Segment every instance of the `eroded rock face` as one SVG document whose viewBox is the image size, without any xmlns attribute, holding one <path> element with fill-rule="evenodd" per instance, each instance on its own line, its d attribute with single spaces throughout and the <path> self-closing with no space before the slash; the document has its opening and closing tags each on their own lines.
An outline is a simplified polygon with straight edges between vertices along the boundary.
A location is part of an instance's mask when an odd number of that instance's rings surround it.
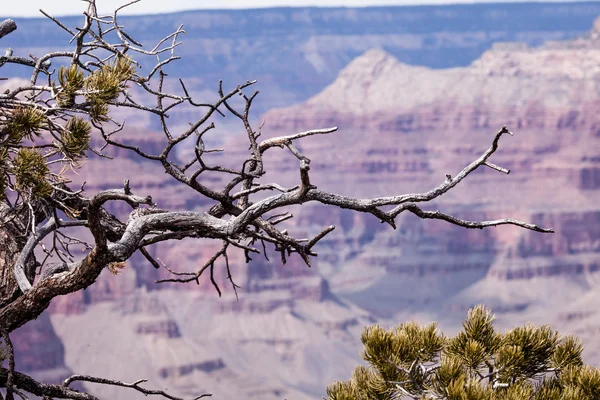
<svg viewBox="0 0 600 400">
<path fill-rule="evenodd" d="M 73 374 L 72 370 L 66 366 L 64 355 L 65 355 L 65 350 L 62 339 L 56 334 L 51 322 L 49 313 L 45 312 L 36 319 L 12 332 L 10 336 L 12 341 L 15 353 L 16 369 L 20 372 L 25 373 L 43 382 L 53 384 L 59 384 L 65 379 Z M 77 390 L 82 390 L 83 386 L 77 381 L 72 387 Z"/>
<path fill-rule="evenodd" d="M 369 49 L 382 47 L 407 64 L 444 68 L 467 65 L 495 42 L 515 41 L 538 45 L 545 41 L 569 39 L 581 34 L 590 26 L 595 15 L 600 14 L 600 6 L 593 2 L 557 6 L 551 3 L 513 4 L 474 4 L 470 5 L 343 8 L 287 8 L 259 10 L 203 10 L 138 17 L 123 16 L 122 21 L 129 34 L 151 48 L 157 41 L 183 24 L 187 33 L 183 46 L 178 47 L 177 55 L 183 56 L 183 62 L 169 64 L 170 77 L 183 77 L 190 92 L 202 97 L 202 101 L 213 96 L 218 80 L 223 79 L 226 87 L 233 87 L 249 79 L 257 79 L 262 94 L 255 103 L 255 111 L 262 113 L 269 109 L 298 103 L 321 91 L 352 60 Z M 66 38 L 63 31 L 50 21 L 43 19 L 18 19 L 19 30 L 3 39 L 3 46 L 39 56 L 50 49 L 64 48 Z M 81 23 L 80 17 L 60 18 L 69 27 Z M 183 127 L 195 116 L 191 110 L 181 113 Z M 179 83 L 173 78 L 172 86 L 179 88 Z M 15 75 L 23 71 L 16 69 Z"/>
<path fill-rule="evenodd" d="M 495 132 L 504 124 L 515 133 L 515 137 L 503 137 L 493 162 L 511 170 L 509 177 L 489 169 L 480 169 L 453 190 L 429 206 L 469 220 L 513 217 L 556 229 L 555 235 L 545 235 L 510 227 L 470 231 L 402 215 L 395 233 L 368 216 L 347 217 L 343 211 L 314 207 L 299 219 L 316 230 L 318 225 L 333 222 L 339 227 L 321 247 L 320 269 L 325 270 L 334 292 L 341 293 L 372 312 L 404 319 L 415 316 L 456 322 L 471 305 L 484 302 L 506 317 L 501 321 L 510 327 L 516 321 L 554 322 L 561 331 L 575 331 L 559 314 L 582 316 L 583 323 L 596 324 L 596 314 L 588 312 L 589 300 L 583 301 L 597 288 L 600 229 L 597 172 L 600 160 L 600 145 L 598 108 L 600 104 L 600 51 L 595 27 L 590 34 L 569 42 L 552 42 L 538 48 L 512 44 L 496 45 L 467 67 L 439 70 L 405 65 L 380 48 L 368 51 L 350 63 L 330 86 L 303 104 L 268 112 L 268 135 L 278 135 L 307 129 L 340 126 L 335 134 L 302 143 L 301 151 L 311 159 L 311 179 L 319 188 L 364 197 L 426 191 L 442 183 L 445 174 L 454 175 L 486 150 Z M 284 152 L 269 155 L 270 168 L 284 171 L 292 183 L 298 162 Z M 590 340 L 595 340 L 595 330 L 577 328 Z M 598 362 L 594 345 L 588 351 L 591 362 Z"/>
<path fill-rule="evenodd" d="M 48 314 L 44 313 L 37 319 L 16 330 L 11 336 L 15 350 L 16 357 L 19 359 L 19 369 L 26 372 L 64 367 L 64 347 L 54 330 L 50 322 Z"/>
</svg>

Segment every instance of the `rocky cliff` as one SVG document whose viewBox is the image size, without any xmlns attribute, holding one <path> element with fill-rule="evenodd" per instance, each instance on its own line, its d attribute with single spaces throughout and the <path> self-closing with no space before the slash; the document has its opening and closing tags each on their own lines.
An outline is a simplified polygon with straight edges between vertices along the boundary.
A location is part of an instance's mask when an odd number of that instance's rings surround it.
<svg viewBox="0 0 600 400">
<path fill-rule="evenodd" d="M 360 222 L 341 211 L 327 212 L 326 219 L 338 219 L 341 229 L 326 248 L 337 249 L 350 242 L 353 250 L 332 251 L 321 263 L 334 290 L 370 311 L 402 320 L 407 318 L 438 319 L 451 328 L 469 306 L 483 301 L 493 307 L 507 327 L 521 321 L 552 322 L 562 331 L 576 331 L 587 340 L 589 362 L 598 363 L 595 330 L 586 328 L 575 329 L 569 321 L 595 326 L 599 323 L 587 299 L 597 291 L 600 224 L 598 173 L 600 157 L 599 113 L 600 65 L 599 19 L 589 33 L 571 41 L 554 41 L 535 48 L 520 44 L 497 44 L 468 66 L 442 70 L 406 65 L 382 49 L 372 49 L 350 63 L 326 89 L 302 104 L 266 113 L 272 135 L 317 127 L 340 126 L 340 130 L 330 137 L 306 142 L 301 149 L 312 161 L 313 181 L 323 189 L 366 196 L 424 191 L 442 182 L 445 174 L 454 174 L 483 152 L 500 126 L 507 124 L 516 136 L 503 138 L 500 151 L 494 155 L 494 163 L 512 170 L 508 176 L 489 169 L 480 171 L 431 206 L 467 219 L 487 219 L 512 216 L 555 228 L 555 235 L 543 235 L 507 227 L 473 232 L 408 216 L 401 219 L 396 233 L 376 223 Z M 273 166 L 295 173 L 295 161 L 282 153 L 271 160 Z M 317 225 L 322 212 L 316 207 L 305 222 Z"/>
<path fill-rule="evenodd" d="M 187 34 L 178 52 L 186 61 L 171 64 L 169 71 L 172 76 L 186 77 L 190 91 L 206 97 L 215 92 L 220 79 L 233 86 L 250 79 L 258 79 L 261 92 L 269 94 L 256 100 L 254 109 L 261 113 L 271 108 L 291 105 L 315 95 L 331 82 L 349 62 L 369 49 L 381 47 L 404 63 L 439 68 L 465 66 L 496 42 L 516 41 L 536 46 L 546 41 L 572 38 L 583 33 L 600 13 L 600 4 L 592 2 L 572 2 L 563 4 L 537 3 L 348 8 L 278 8 L 274 9 L 189 11 L 179 13 L 120 18 L 129 33 L 148 46 L 184 24 Z M 37 19 L 16 19 L 19 30 L 3 39 L 3 46 L 13 48 L 16 55 L 40 54 L 51 49 L 64 48 L 71 37 L 51 22 Z M 79 17 L 62 18 L 68 27 L 82 22 Z M 14 69 L 13 73 L 22 73 L 23 69 Z M 132 7 L 144 7 L 142 2 Z"/>
</svg>

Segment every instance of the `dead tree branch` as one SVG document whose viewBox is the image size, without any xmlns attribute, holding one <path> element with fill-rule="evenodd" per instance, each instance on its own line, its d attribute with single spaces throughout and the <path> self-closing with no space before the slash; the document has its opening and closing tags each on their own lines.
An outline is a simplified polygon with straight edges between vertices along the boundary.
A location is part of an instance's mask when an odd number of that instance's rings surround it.
<svg viewBox="0 0 600 400">
<path fill-rule="evenodd" d="M 0 23 L 0 39 L 9 34 L 17 29 L 17 26 L 15 22 L 11 19 L 7 19 L 1 22 Z"/>
<path fill-rule="evenodd" d="M 455 176 L 447 175 L 442 183 L 430 191 L 371 198 L 354 198 L 320 190 L 311 181 L 309 151 L 302 151 L 297 141 L 337 132 L 337 127 L 313 130 L 265 139 L 260 142 L 262 123 L 257 130 L 252 126 L 251 109 L 258 92 L 247 92 L 257 81 L 247 81 L 227 91 L 222 80 L 215 89 L 217 100 L 208 103 L 194 99 L 182 80 L 175 81 L 182 87 L 172 94 L 164 67 L 180 58 L 176 54 L 183 25 L 146 49 L 118 23 L 120 10 L 140 1 L 134 0 L 107 16 L 97 15 L 95 0 L 89 0 L 82 27 L 73 28 L 44 13 L 72 43 L 72 49 L 29 58 L 13 54 L 12 49 L 0 58 L 0 68 L 7 64 L 19 64 L 31 68 L 29 83 L 0 94 L 0 204 L 1 230 L 11 225 L 22 240 L 14 246 L 14 263 L 0 265 L 5 274 L 14 274 L 16 283 L 0 307 L 0 326 L 3 330 L 4 344 L 10 348 L 9 333 L 38 317 L 55 297 L 85 289 L 94 283 L 102 271 L 113 263 L 126 261 L 138 250 L 154 268 L 164 268 L 174 276 L 157 282 L 197 283 L 206 270 L 217 293 L 222 293 L 214 273 L 222 262 L 226 276 L 236 295 L 239 287 L 234 281 L 228 251 L 243 251 L 248 262 L 251 254 L 261 254 L 255 245 L 261 243 L 267 257 L 266 242 L 281 254 L 282 264 L 295 252 L 310 267 L 318 243 L 334 230 L 335 226 L 327 226 L 311 238 L 297 238 L 280 227 L 294 216 L 286 208 L 311 202 L 370 214 L 395 228 L 397 216 L 406 211 L 424 219 L 439 219 L 466 228 L 512 225 L 539 232 L 553 232 L 547 228 L 509 218 L 487 221 L 468 221 L 440 211 L 426 210 L 427 203 L 445 194 L 482 166 L 504 173 L 509 170 L 490 162 L 504 133 L 512 134 L 505 126 L 496 133 L 489 148 Z M 176 182 L 211 202 L 210 208 L 200 211 L 158 209 L 149 193 L 134 194 L 127 180 L 122 188 L 109 189 L 87 195 L 83 188 L 71 189 L 68 172 L 79 168 L 90 150 L 99 155 L 108 147 L 121 149 L 147 164 L 153 163 Z M 141 388 L 142 380 L 130 383 L 74 374 L 61 385 L 46 385 L 14 370 L 14 362 L 9 362 L 9 369 L 0 368 L 0 387 L 7 388 L 10 400 L 21 391 L 48 398 L 95 400 L 94 396 L 68 388 L 72 382 L 79 381 L 118 386 L 169 399 L 179 399 L 161 391 Z M 221 247 L 193 272 L 178 272 L 161 263 L 148 248 L 160 242 L 183 239 L 210 239 L 219 241 Z M 247 150 L 240 164 L 233 167 L 211 163 L 210 153 L 227 153 L 229 149 L 207 149 L 205 138 L 219 130 L 213 119 L 232 115 L 244 127 Z M 151 115 L 159 120 L 164 147 L 150 151 L 127 139 L 125 121 L 116 120 L 114 108 Z M 264 181 L 267 151 L 274 148 L 286 149 L 298 159 L 298 175 L 296 185 L 290 188 Z M 169 119 L 171 112 L 182 105 L 195 111 L 188 127 L 179 130 Z M 127 219 L 108 211 L 108 202 L 125 204 L 133 209 Z M 13 20 L 0 22 L 0 38 L 17 29 Z M 93 237 L 93 242 L 72 233 L 71 228 L 84 229 Z M 90 149 L 91 135 L 103 140 L 100 150 Z M 219 177 L 220 186 L 206 185 L 206 175 Z M 177 154 L 186 147 L 194 151 L 183 162 Z M 69 246 L 83 246 L 82 257 L 75 257 Z M 16 168 L 24 160 L 35 166 L 24 172 Z M 40 249 L 46 258 L 37 263 L 35 249 Z M 25 118 L 26 124 L 10 124 L 17 118 Z M 68 65 L 51 70 L 51 62 Z M 60 263 L 46 264 L 53 257 L 58 257 Z M 150 63 L 144 75 L 139 68 Z M 45 248 L 44 240 L 53 243 Z"/>
</svg>

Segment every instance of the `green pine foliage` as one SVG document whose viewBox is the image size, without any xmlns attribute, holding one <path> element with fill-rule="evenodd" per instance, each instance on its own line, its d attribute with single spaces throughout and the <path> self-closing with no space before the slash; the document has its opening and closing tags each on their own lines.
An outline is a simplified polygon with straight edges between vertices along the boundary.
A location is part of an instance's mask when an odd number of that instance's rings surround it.
<svg viewBox="0 0 600 400">
<path fill-rule="evenodd" d="M 84 79 L 85 97 L 91 103 L 90 110 L 90 116 L 93 121 L 102 122 L 108 121 L 108 103 L 115 101 L 123 90 L 127 88 L 127 82 L 133 77 L 135 70 L 132 60 L 126 57 L 119 57 L 113 62 L 105 65 Z"/>
<path fill-rule="evenodd" d="M 109 106 L 115 103 L 134 77 L 136 70 L 135 62 L 125 56 L 118 56 L 91 72 L 84 73 L 75 63 L 68 67 L 61 66 L 56 74 L 57 80 L 52 83 L 52 92 L 55 105 L 48 111 L 51 100 L 38 97 L 34 100 L 22 101 L 16 106 L 8 105 L 0 107 L 0 196 L 6 196 L 7 190 L 18 193 L 25 199 L 39 199 L 53 194 L 53 184 L 68 180 L 63 173 L 69 168 L 78 168 L 89 147 L 92 133 L 92 123 L 101 123 L 109 120 Z"/>
<path fill-rule="evenodd" d="M 3 138 L 6 143 L 10 145 L 17 145 L 24 140 L 33 140 L 40 137 L 41 133 L 40 131 L 45 127 L 46 118 L 43 113 L 43 112 L 34 106 L 19 106 L 13 110 L 6 122 L 2 134 Z"/>
<path fill-rule="evenodd" d="M 24 195 L 31 194 L 32 197 L 36 198 L 48 196 L 52 193 L 52 188 L 48 180 L 50 173 L 49 168 L 43 155 L 37 149 L 21 148 L 18 151 L 13 160 L 13 171 L 16 181 L 16 189 Z"/>
<path fill-rule="evenodd" d="M 71 108 L 75 105 L 76 92 L 82 89 L 84 84 L 84 76 L 83 72 L 78 70 L 77 65 L 73 64 L 68 68 L 62 66 L 59 68 L 58 77 L 61 88 L 56 97 L 57 106 L 64 108 Z"/>
<path fill-rule="evenodd" d="M 85 155 L 85 150 L 87 150 L 89 145 L 91 134 L 91 125 L 79 117 L 74 117 L 66 123 L 65 128 L 61 135 L 60 147 L 65 155 L 74 160 L 79 158 Z"/>
<path fill-rule="evenodd" d="M 377 325 L 366 327 L 361 337 L 364 348 L 362 355 L 368 366 L 360 366 L 355 369 L 350 380 L 343 382 L 335 382 L 327 388 L 327 400 L 393 400 L 397 399 L 482 400 L 520 400 L 524 399 L 541 400 L 591 400 L 600 399 L 600 370 L 584 365 L 581 356 L 583 349 L 581 342 L 573 336 L 562 337 L 548 326 L 537 327 L 532 325 L 516 328 L 504 333 L 497 332 L 493 325 L 494 317 L 488 308 L 477 306 L 469 311 L 462 330 L 455 337 L 445 337 L 434 324 L 422 326 L 414 322 L 405 323 L 391 329 L 385 329 Z"/>
</svg>

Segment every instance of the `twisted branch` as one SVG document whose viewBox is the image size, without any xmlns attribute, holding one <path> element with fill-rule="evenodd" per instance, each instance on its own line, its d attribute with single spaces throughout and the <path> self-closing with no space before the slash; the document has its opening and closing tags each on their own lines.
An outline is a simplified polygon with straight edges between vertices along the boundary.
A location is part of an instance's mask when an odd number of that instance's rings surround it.
<svg viewBox="0 0 600 400">
<path fill-rule="evenodd" d="M 309 137 L 335 133 L 336 127 L 306 131 L 259 141 L 263 124 L 254 130 L 250 118 L 250 111 L 258 92 L 245 93 L 257 81 L 247 81 L 227 92 L 222 81 L 218 85 L 216 102 L 206 103 L 194 99 L 181 79 L 181 93 L 167 93 L 165 66 L 180 59 L 174 54 L 180 44 L 179 35 L 186 33 L 181 26 L 147 50 L 117 22 L 120 10 L 137 2 L 133 1 L 119 8 L 111 16 L 98 16 L 94 0 L 90 0 L 83 27 L 72 29 L 44 13 L 70 36 L 74 48 L 70 51 L 52 52 L 37 58 L 14 57 L 11 50 L 0 58 L 0 67 L 8 63 L 26 65 L 32 69 L 30 83 L 0 95 L 0 122 L 5 123 L 19 110 L 31 108 L 44 117 L 44 126 L 29 135 L 45 134 L 49 139 L 39 146 L 47 151 L 42 157 L 47 167 L 50 192 L 36 197 L 17 188 L 10 171 L 0 170 L 8 179 L 8 187 L 17 194 L 13 203 L 3 203 L 2 217 L 23 217 L 23 238 L 28 238 L 12 268 L 21 293 L 0 310 L 0 323 L 5 335 L 40 315 L 55 297 L 81 290 L 93 284 L 103 270 L 111 263 L 125 261 L 139 250 L 153 267 L 166 269 L 174 276 L 157 282 L 196 282 L 208 268 L 212 284 L 220 296 L 221 290 L 215 280 L 215 263 L 223 258 L 227 278 L 237 296 L 237 287 L 231 274 L 228 251 L 243 250 L 247 261 L 251 261 L 250 254 L 261 254 L 254 246 L 260 241 L 266 258 L 266 243 L 274 246 L 284 264 L 291 253 L 297 253 L 309 267 L 317 244 L 336 228 L 330 225 L 310 239 L 296 238 L 280 227 L 294 216 L 284 208 L 309 202 L 314 202 L 370 214 L 395 228 L 397 216 L 406 211 L 424 219 L 439 219 L 468 229 L 502 225 L 513 225 L 539 232 L 553 232 L 546 228 L 509 218 L 487 221 L 469 221 L 438 211 L 426 210 L 421 204 L 438 198 L 459 184 L 472 172 L 481 166 L 508 174 L 508 170 L 489 161 L 498 148 L 500 137 L 505 133 L 512 134 L 505 126 L 497 132 L 489 149 L 454 176 L 448 175 L 440 185 L 426 192 L 362 199 L 321 191 L 311 181 L 309 155 L 300 151 L 296 141 Z M 51 169 L 58 166 L 72 169 L 84 155 L 66 155 L 62 134 L 68 131 L 66 121 L 73 121 L 74 115 L 88 118 L 105 143 L 97 154 L 109 146 L 126 150 L 143 160 L 157 164 L 173 179 L 211 201 L 211 207 L 204 211 L 158 210 L 151 197 L 134 194 L 127 180 L 122 189 L 103 190 L 87 198 L 82 190 L 70 190 L 68 177 Z M 88 97 L 102 93 L 81 86 L 72 92 L 72 99 L 61 100 L 68 88 L 68 82 L 58 82 L 50 64 L 55 58 L 68 59 L 75 73 L 94 74 L 112 68 L 114 62 L 127 57 L 137 67 L 148 56 L 153 62 L 147 76 L 133 71 L 101 105 L 111 110 L 118 107 L 159 117 L 165 146 L 154 155 L 121 137 L 126 121 L 116 121 L 108 111 L 99 116 L 97 106 Z M 11 398 L 17 389 L 48 398 L 95 400 L 95 396 L 70 389 L 68 385 L 76 380 L 130 388 L 146 395 L 156 395 L 171 399 L 179 399 L 161 391 L 144 389 L 140 385 L 144 380 L 129 383 L 75 374 L 60 385 L 45 385 L 14 371 L 14 363 L 7 369 L 0 369 L 0 386 L 8 388 Z M 177 272 L 158 262 L 148 251 L 149 246 L 163 241 L 201 238 L 219 240 L 222 246 L 194 272 Z M 207 154 L 226 152 L 226 149 L 206 149 L 204 136 L 216 133 L 218 124 L 210 119 L 227 114 L 235 116 L 244 127 L 248 150 L 243 162 L 236 169 L 207 162 Z M 298 159 L 298 181 L 295 187 L 285 188 L 278 184 L 260 182 L 266 172 L 264 160 L 267 150 L 277 147 L 289 151 Z M 32 284 L 27 278 L 26 266 L 35 261 L 35 250 L 51 232 L 55 236 L 51 250 L 43 248 L 47 258 L 55 255 L 64 261 L 43 269 L 43 275 Z M 169 125 L 169 112 L 182 105 L 192 107 L 198 112 L 188 128 L 178 132 Z M 84 240 L 62 233 L 69 227 L 85 227 L 92 235 L 95 242 L 85 245 L 83 258 L 76 261 L 68 247 L 69 243 L 84 244 Z M 9 159 L 22 149 L 33 149 L 32 143 L 12 143 L 4 130 L 0 131 L 0 150 L 8 148 Z M 113 201 L 126 203 L 134 209 L 126 221 L 106 210 L 106 204 Z M 216 189 L 201 182 L 207 172 L 220 175 L 223 185 Z M 175 155 L 188 144 L 194 153 L 192 159 L 183 162 Z M 12 20 L 0 22 L 0 38 L 17 28 Z M 132 85 L 145 94 L 140 100 L 127 88 Z M 114 43 L 109 41 L 109 32 L 114 32 L 117 38 Z M 233 100 L 238 95 L 243 107 L 238 108 Z M 72 219 L 66 222 L 58 217 L 63 213 Z M 37 83 L 41 74 L 48 82 Z M 264 199 L 264 192 L 276 193 Z"/>
</svg>

